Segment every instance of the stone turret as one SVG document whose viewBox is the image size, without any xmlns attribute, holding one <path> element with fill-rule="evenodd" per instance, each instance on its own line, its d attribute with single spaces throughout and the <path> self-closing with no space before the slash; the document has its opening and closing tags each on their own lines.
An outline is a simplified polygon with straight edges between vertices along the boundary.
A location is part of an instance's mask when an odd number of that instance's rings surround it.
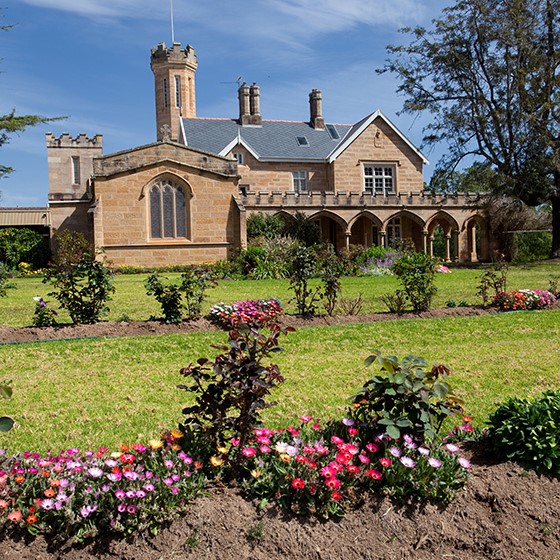
<svg viewBox="0 0 560 560">
<path fill-rule="evenodd" d="M 198 63 L 194 49 L 188 44 L 184 49 L 179 42 L 174 42 L 171 48 L 166 47 L 164 42 L 151 49 L 151 68 L 153 72 L 155 81 L 156 129 L 158 141 L 169 138 L 173 141 L 178 141 L 180 132 L 180 118 L 196 117 L 195 75 Z"/>
</svg>

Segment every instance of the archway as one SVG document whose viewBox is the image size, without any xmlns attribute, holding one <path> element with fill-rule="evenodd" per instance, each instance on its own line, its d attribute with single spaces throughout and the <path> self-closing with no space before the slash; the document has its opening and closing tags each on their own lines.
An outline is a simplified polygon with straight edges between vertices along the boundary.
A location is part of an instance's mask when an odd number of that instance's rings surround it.
<svg viewBox="0 0 560 560">
<path fill-rule="evenodd" d="M 384 241 L 385 247 L 401 247 L 408 245 L 416 251 L 426 251 L 425 234 L 424 222 L 420 217 L 408 211 L 402 211 L 391 216 L 385 223 L 384 232 L 385 230 Z"/>
<path fill-rule="evenodd" d="M 459 228 L 455 219 L 446 212 L 440 211 L 427 221 L 426 227 L 424 232 L 427 236 L 426 251 L 431 257 L 438 257 L 447 262 L 458 259 L 458 234 Z"/>
</svg>

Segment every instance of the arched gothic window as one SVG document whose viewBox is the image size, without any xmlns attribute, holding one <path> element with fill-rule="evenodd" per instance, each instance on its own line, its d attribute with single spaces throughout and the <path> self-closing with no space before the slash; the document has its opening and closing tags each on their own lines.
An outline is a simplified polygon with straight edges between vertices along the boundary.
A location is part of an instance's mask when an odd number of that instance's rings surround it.
<svg viewBox="0 0 560 560">
<path fill-rule="evenodd" d="M 152 239 L 179 238 L 187 238 L 187 201 L 185 193 L 182 187 L 167 179 L 164 179 L 159 181 L 150 188 L 149 193 L 150 215 L 150 230 Z"/>
</svg>

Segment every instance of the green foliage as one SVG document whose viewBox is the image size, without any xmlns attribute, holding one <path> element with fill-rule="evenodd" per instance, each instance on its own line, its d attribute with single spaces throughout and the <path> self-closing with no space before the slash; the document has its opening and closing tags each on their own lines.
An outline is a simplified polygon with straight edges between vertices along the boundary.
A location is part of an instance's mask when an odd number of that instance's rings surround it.
<svg viewBox="0 0 560 560">
<path fill-rule="evenodd" d="M 484 307 L 492 303 L 495 294 L 507 291 L 507 277 L 509 268 L 509 264 L 503 254 L 499 253 L 493 259 L 492 267 L 486 270 L 479 278 L 479 283 L 476 295 L 482 298 Z"/>
<path fill-rule="evenodd" d="M 266 250 L 262 247 L 254 245 L 250 245 L 246 249 L 241 251 L 238 258 L 243 276 L 249 277 L 258 264 L 266 259 L 267 255 Z"/>
<path fill-rule="evenodd" d="M 7 295 L 7 289 L 15 288 L 15 285 L 9 281 L 9 277 L 8 272 L 5 266 L 0 261 L 0 297 L 3 297 Z"/>
<path fill-rule="evenodd" d="M 6 432 L 10 431 L 13 426 L 14 422 L 12 418 L 5 416 L 0 417 L 0 432 Z M 0 396 L 5 399 L 11 398 L 13 391 L 11 387 L 9 382 L 0 382 Z"/>
<path fill-rule="evenodd" d="M 48 308 L 47 303 L 42 297 L 38 296 L 34 298 L 35 302 L 35 309 L 33 318 L 32 322 L 33 326 L 38 327 L 48 327 L 56 325 L 56 319 L 57 313 L 55 310 Z"/>
<path fill-rule="evenodd" d="M 403 286 L 406 297 L 415 312 L 425 311 L 429 309 L 437 290 L 434 284 L 436 263 L 430 256 L 425 253 L 417 252 L 405 252 L 392 266 L 393 272 L 397 275 Z"/>
<path fill-rule="evenodd" d="M 500 405 L 490 417 L 488 435 L 494 450 L 501 457 L 525 463 L 538 472 L 551 472 L 555 474 L 560 474 L 560 390 L 546 392 L 536 398 L 512 398 Z"/>
<path fill-rule="evenodd" d="M 512 256 L 514 261 L 520 263 L 537 261 L 547 259 L 551 252 L 552 242 L 552 234 L 549 232 L 516 232 L 513 236 Z"/>
<path fill-rule="evenodd" d="M 16 270 L 19 264 L 23 262 L 31 263 L 35 269 L 46 266 L 50 252 L 47 239 L 31 229 L 23 228 L 6 228 L 0 230 L 0 262 L 4 262 L 8 269 Z"/>
<path fill-rule="evenodd" d="M 378 350 L 366 359 L 367 366 L 375 363 L 380 366 L 383 375 L 375 375 L 368 380 L 352 399 L 353 407 L 350 414 L 362 425 L 369 425 L 377 432 L 382 431 L 395 440 L 406 434 L 421 442 L 432 440 L 448 417 L 462 413 L 462 400 L 455 396 L 446 380 L 451 372 L 446 365 L 434 365 L 431 370 L 426 371 L 427 363 L 423 358 L 412 355 L 406 355 L 401 362 L 394 356 L 383 356 Z"/>
<path fill-rule="evenodd" d="M 318 223 L 307 216 L 302 212 L 298 211 L 286 222 L 285 233 L 298 241 L 304 245 L 310 247 L 316 244 L 320 243 L 320 229 Z"/>
<path fill-rule="evenodd" d="M 157 274 L 150 275 L 145 282 L 148 295 L 153 295 L 161 306 L 165 322 L 173 324 L 180 323 L 183 319 L 192 320 L 199 318 L 202 313 L 202 304 L 206 296 L 206 292 L 209 287 L 216 284 L 204 270 L 197 267 L 191 267 L 181 275 L 181 280 L 179 284 L 172 283 Z"/>
<path fill-rule="evenodd" d="M 385 294 L 381 296 L 382 302 L 386 305 L 389 312 L 401 315 L 406 312 L 406 298 L 404 290 L 397 290 L 392 294 Z"/>
<path fill-rule="evenodd" d="M 52 268 L 47 270 L 43 282 L 50 282 L 57 291 L 48 293 L 58 301 L 61 307 L 67 310 L 73 322 L 77 324 L 90 324 L 98 322 L 103 314 L 108 311 L 107 301 L 109 301 L 114 290 L 111 272 L 104 263 L 95 259 L 95 254 L 92 247 L 81 234 L 67 230 L 55 235 L 56 249 Z"/>
<path fill-rule="evenodd" d="M 387 253 L 387 249 L 382 246 L 373 245 L 368 247 L 359 253 L 356 259 L 357 265 L 361 266 L 365 265 L 368 261 L 373 260 L 382 260 L 386 258 Z"/>
<path fill-rule="evenodd" d="M 205 358 L 199 359 L 196 365 L 191 364 L 180 371 L 181 375 L 187 378 L 190 385 L 179 384 L 179 388 L 196 395 L 194 405 L 183 408 L 184 420 L 179 429 L 185 434 L 183 440 L 185 447 L 190 453 L 195 448 L 202 458 L 206 460 L 219 449 L 237 439 L 236 443 L 241 449 L 245 446 L 253 430 L 260 422 L 260 412 L 277 403 L 265 401 L 273 388 L 284 381 L 277 364 L 264 365 L 263 362 L 270 354 L 281 350 L 278 340 L 281 335 L 293 330 L 271 322 L 268 335 L 255 328 L 251 328 L 244 325 L 230 331 L 228 344 L 215 347 L 223 352 L 212 361 Z M 233 463 L 234 471 L 238 463 L 234 457 Z"/>
<path fill-rule="evenodd" d="M 294 293 L 294 298 L 289 301 L 295 301 L 297 313 L 303 316 L 314 316 L 317 308 L 317 303 L 321 297 L 320 287 L 313 289 L 309 286 L 309 281 L 317 274 L 317 260 L 315 252 L 312 248 L 303 245 L 296 248 L 292 257 L 290 268 L 290 288 Z"/>
<path fill-rule="evenodd" d="M 329 316 L 333 315 L 336 309 L 338 301 L 341 295 L 342 290 L 341 277 L 345 271 L 344 263 L 338 257 L 331 246 L 327 246 L 319 255 L 319 264 L 321 271 L 320 275 L 323 286 L 323 296 L 324 298 L 323 305 Z"/>
<path fill-rule="evenodd" d="M 261 237 L 269 239 L 280 236 L 284 233 L 286 224 L 282 216 L 266 214 L 260 213 L 251 214 L 247 219 L 247 238 L 250 240 Z"/>
</svg>

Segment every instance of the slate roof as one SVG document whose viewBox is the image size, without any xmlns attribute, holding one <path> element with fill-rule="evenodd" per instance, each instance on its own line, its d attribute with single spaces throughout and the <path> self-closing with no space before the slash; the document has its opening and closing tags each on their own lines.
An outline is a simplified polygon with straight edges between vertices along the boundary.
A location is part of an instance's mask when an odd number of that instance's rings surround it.
<svg viewBox="0 0 560 560">
<path fill-rule="evenodd" d="M 326 125 L 325 129 L 314 129 L 308 122 L 272 121 L 263 120 L 262 126 L 242 126 L 234 119 L 182 118 L 182 131 L 186 145 L 204 151 L 225 156 L 238 141 L 262 161 L 324 161 L 341 143 L 349 132 L 353 129 L 353 125 L 332 125 L 338 134 L 339 139 L 333 139 Z M 308 145 L 299 145 L 298 137 L 307 138 Z"/>
</svg>

